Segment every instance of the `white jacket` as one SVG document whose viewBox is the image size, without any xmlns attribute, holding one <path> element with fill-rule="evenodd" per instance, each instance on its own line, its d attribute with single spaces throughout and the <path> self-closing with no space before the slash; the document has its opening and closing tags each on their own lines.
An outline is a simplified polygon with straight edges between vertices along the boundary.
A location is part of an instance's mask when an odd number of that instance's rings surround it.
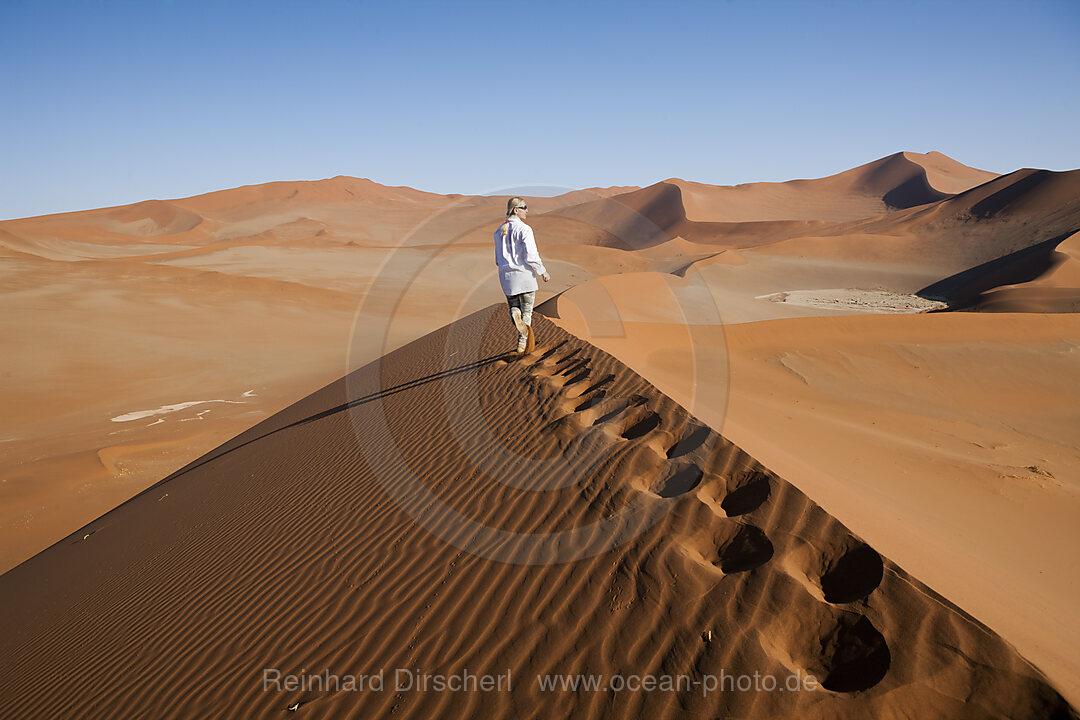
<svg viewBox="0 0 1080 720">
<path fill-rule="evenodd" d="M 495 231 L 495 258 L 499 273 L 500 283 L 504 294 L 508 296 L 535 291 L 539 288 L 535 278 L 547 272 L 538 253 L 531 227 L 515 215 Z"/>
</svg>

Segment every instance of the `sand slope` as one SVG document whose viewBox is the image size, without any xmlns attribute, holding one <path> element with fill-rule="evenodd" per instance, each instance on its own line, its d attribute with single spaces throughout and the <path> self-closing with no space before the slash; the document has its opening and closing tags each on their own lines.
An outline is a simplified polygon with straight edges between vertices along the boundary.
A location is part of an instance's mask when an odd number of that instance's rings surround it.
<svg viewBox="0 0 1080 720">
<path fill-rule="evenodd" d="M 539 350 L 523 361 L 503 357 L 510 329 L 502 308 L 497 306 L 460 320 L 330 385 L 238 436 L 0 579 L 2 596 L 0 693 L 20 717 L 280 716 L 289 705 L 320 716 L 621 717 L 1076 717 L 1056 692 L 1005 643 L 868 546 L 787 482 L 721 437 L 610 356 L 538 318 Z M 814 673 L 826 686 L 813 692 L 541 692 L 538 673 L 668 673 L 698 679 L 721 673 Z M 345 674 L 420 667 L 429 673 L 512 673 L 510 692 L 262 691 L 264 667 L 290 672 Z"/>
<path fill-rule="evenodd" d="M 902 152 L 904 158 L 922 167 L 925 172 L 928 183 L 936 190 L 949 194 L 957 194 L 981 185 L 997 177 L 996 173 L 967 166 L 937 151 L 931 151 L 926 153 Z"/>
<path fill-rule="evenodd" d="M 1020 170 L 939 202 L 862 220 L 839 224 L 765 247 L 762 252 L 822 257 L 931 264 L 944 275 L 960 271 L 1076 230 L 1080 225 L 1080 171 L 1056 172 L 1040 170 Z"/>
<path fill-rule="evenodd" d="M 999 271 L 992 273 L 986 268 L 977 268 L 978 283 L 954 283 L 962 288 L 964 297 L 973 309 L 985 312 L 1009 312 L 1080 313 L 1080 233 L 1074 233 L 1065 239 L 1055 238 L 1028 249 L 1001 259 Z"/>
</svg>

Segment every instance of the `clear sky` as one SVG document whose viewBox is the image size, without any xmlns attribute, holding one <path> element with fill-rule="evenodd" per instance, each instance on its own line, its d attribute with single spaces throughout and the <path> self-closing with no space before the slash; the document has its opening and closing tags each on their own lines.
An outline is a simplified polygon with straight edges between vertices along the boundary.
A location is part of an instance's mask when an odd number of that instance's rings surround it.
<svg viewBox="0 0 1080 720">
<path fill-rule="evenodd" d="M 1080 2 L 1043 0 L 786 2 L 767 0 L 695 2 L 321 2 L 317 0 L 167 0 L 97 1 L 0 0 L 0 219 L 190 195 L 244 184 L 350 175 L 437 192 L 477 194 L 533 184 L 568 188 L 648 184 L 671 177 L 721 184 L 825 176 L 898 151 L 941 151 L 967 164 L 1004 173 L 1022 167 L 1080 169 Z"/>
</svg>

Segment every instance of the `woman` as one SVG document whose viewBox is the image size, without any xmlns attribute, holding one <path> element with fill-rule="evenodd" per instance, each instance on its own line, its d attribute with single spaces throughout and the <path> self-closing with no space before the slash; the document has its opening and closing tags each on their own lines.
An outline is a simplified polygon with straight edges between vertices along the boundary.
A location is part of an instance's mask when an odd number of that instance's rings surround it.
<svg viewBox="0 0 1080 720">
<path fill-rule="evenodd" d="M 536 277 L 541 277 L 546 283 L 551 279 L 537 251 L 532 228 L 525 223 L 528 209 L 526 202 L 521 197 L 511 197 L 507 205 L 506 221 L 495 231 L 495 257 L 502 289 L 507 298 L 512 320 L 518 332 L 517 354 L 526 354 L 533 351 L 535 342 L 531 324 L 531 318 L 537 284 Z"/>
</svg>

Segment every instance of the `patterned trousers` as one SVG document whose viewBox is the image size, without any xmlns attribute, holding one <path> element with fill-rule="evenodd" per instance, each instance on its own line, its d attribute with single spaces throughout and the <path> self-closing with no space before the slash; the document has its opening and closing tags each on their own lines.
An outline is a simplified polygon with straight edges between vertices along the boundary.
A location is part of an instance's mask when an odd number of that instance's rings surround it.
<svg viewBox="0 0 1080 720">
<path fill-rule="evenodd" d="M 506 296 L 512 317 L 512 310 L 516 308 L 520 311 L 523 322 L 527 325 L 531 325 L 531 318 L 536 291 Z M 519 334 L 519 342 L 524 343 L 527 339 L 525 334 Z"/>
</svg>

